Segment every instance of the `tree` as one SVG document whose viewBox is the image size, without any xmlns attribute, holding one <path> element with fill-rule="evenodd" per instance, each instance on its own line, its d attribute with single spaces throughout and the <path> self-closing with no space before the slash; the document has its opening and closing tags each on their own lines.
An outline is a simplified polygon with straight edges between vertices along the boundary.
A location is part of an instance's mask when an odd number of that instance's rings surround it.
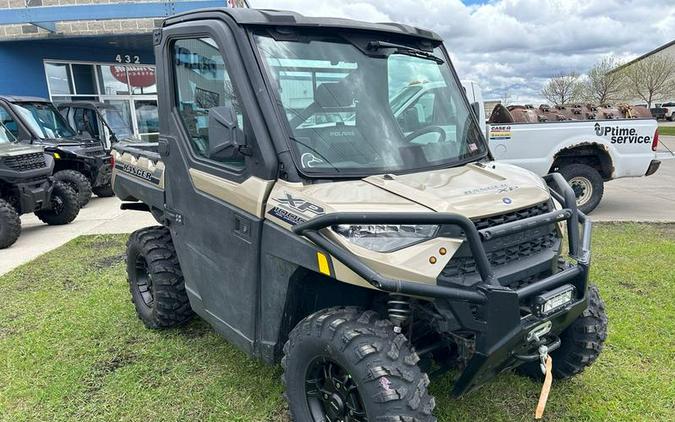
<svg viewBox="0 0 675 422">
<path fill-rule="evenodd" d="M 647 57 L 629 65 L 625 66 L 617 71 L 624 79 L 626 95 L 630 98 L 638 98 L 646 102 L 650 109 L 653 101 L 666 98 L 675 94 L 675 59 L 669 56 L 656 54 Z"/>
<path fill-rule="evenodd" d="M 588 73 L 588 77 L 584 82 L 584 95 L 588 101 L 600 105 L 606 104 L 617 101 L 623 98 L 625 89 L 624 86 L 624 79 L 620 72 L 612 72 L 619 64 L 612 57 L 602 59 L 591 68 Z"/>
<path fill-rule="evenodd" d="M 572 103 L 580 101 L 583 95 L 583 86 L 578 73 L 574 72 L 565 74 L 561 73 L 556 75 L 549 80 L 542 89 L 541 94 L 546 100 L 554 105 L 560 105 Z"/>
</svg>

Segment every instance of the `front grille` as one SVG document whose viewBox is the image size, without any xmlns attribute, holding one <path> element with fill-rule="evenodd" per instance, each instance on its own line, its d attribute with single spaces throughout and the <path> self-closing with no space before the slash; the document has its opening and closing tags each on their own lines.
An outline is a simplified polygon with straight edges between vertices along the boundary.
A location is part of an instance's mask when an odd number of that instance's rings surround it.
<svg viewBox="0 0 675 422">
<path fill-rule="evenodd" d="M 3 158 L 3 163 L 9 167 L 14 170 L 23 171 L 38 169 L 46 167 L 46 163 L 45 159 L 44 154 L 40 152 L 41 153 L 34 153 L 7 157 Z"/>
<path fill-rule="evenodd" d="M 517 233 L 497 239 L 483 242 L 489 262 L 495 269 L 499 267 L 542 252 L 555 246 L 559 238 L 554 225 L 547 227 Z M 477 267 L 476 262 L 466 242 L 448 263 L 439 276 L 439 279 L 452 280 L 462 280 L 477 277 Z M 479 230 L 547 213 L 552 210 L 549 202 L 544 202 L 531 207 L 495 216 L 473 220 Z M 527 284 L 527 280 L 522 281 Z"/>
<path fill-rule="evenodd" d="M 551 211 L 550 205 L 548 202 L 544 202 L 537 205 L 519 210 L 507 213 L 475 220 L 474 223 L 477 229 L 480 230 L 507 223 L 520 220 L 527 218 L 544 214 Z"/>
<path fill-rule="evenodd" d="M 551 247 L 556 243 L 557 237 L 555 229 L 545 235 L 513 246 L 487 253 L 488 259 L 493 266 L 499 266 L 514 262 L 525 257 L 531 256 Z M 476 263 L 474 257 L 460 257 L 451 259 L 444 269 L 441 274 L 446 277 L 456 277 L 476 273 L 477 269 Z"/>
</svg>

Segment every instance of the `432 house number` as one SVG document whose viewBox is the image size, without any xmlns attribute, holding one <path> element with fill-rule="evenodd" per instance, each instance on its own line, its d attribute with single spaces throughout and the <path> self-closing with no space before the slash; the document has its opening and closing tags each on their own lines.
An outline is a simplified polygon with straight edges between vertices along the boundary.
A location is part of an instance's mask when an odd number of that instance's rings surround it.
<svg viewBox="0 0 675 422">
<path fill-rule="evenodd" d="M 115 61 L 119 63 L 129 63 L 140 64 L 140 57 L 137 55 L 133 55 L 117 54 L 115 57 Z"/>
</svg>

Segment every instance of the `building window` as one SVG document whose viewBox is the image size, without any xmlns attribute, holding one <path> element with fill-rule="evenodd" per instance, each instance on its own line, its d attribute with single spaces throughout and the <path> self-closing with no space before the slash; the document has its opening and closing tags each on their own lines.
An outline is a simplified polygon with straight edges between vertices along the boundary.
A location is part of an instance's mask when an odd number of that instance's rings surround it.
<svg viewBox="0 0 675 422">
<path fill-rule="evenodd" d="M 72 82 L 72 77 L 69 65 L 65 64 L 51 63 L 45 63 L 45 69 L 49 88 L 51 95 L 67 95 L 73 93 Z"/>
<path fill-rule="evenodd" d="M 125 66 L 117 65 L 103 65 L 99 67 L 99 77 L 101 85 L 101 95 L 129 95 L 129 89 L 127 75 L 127 70 Z"/>
<path fill-rule="evenodd" d="M 120 112 L 123 119 L 133 131 L 133 136 L 146 141 L 156 141 L 159 135 L 157 101 L 157 89 L 155 67 L 151 65 L 126 64 L 85 63 L 75 62 L 71 63 L 50 60 L 45 62 L 45 72 L 48 83 L 51 102 L 58 103 L 84 101 L 92 101 L 112 104 Z"/>
</svg>

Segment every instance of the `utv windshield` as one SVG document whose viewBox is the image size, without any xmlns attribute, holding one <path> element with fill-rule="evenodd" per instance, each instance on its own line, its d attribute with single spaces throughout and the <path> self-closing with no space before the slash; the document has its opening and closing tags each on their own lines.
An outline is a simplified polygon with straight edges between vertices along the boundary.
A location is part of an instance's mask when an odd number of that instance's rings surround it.
<svg viewBox="0 0 675 422">
<path fill-rule="evenodd" d="M 13 143 L 17 141 L 17 140 L 9 129 L 1 122 L 0 123 L 0 144 L 7 143 Z"/>
<path fill-rule="evenodd" d="M 75 132 L 68 124 L 64 118 L 55 108 L 52 104 L 46 103 L 39 103 L 16 103 L 12 105 L 23 121 L 36 134 L 43 139 L 51 139 L 72 138 L 76 136 Z"/>
<path fill-rule="evenodd" d="M 278 100 L 285 112 L 292 134 L 290 145 L 304 173 L 358 174 L 362 175 L 413 170 L 457 164 L 481 157 L 486 153 L 485 145 L 447 62 L 443 50 L 439 47 L 427 51 L 374 39 L 353 43 L 344 38 L 306 35 L 274 37 L 267 33 L 256 34 L 257 44 L 279 96 Z M 434 88 L 425 90 L 426 84 Z"/>
<path fill-rule="evenodd" d="M 133 137 L 133 132 L 128 121 L 125 120 L 121 112 L 116 107 L 111 106 L 109 107 L 105 107 L 100 109 L 101 116 L 115 135 L 117 139 L 127 139 Z"/>
</svg>

